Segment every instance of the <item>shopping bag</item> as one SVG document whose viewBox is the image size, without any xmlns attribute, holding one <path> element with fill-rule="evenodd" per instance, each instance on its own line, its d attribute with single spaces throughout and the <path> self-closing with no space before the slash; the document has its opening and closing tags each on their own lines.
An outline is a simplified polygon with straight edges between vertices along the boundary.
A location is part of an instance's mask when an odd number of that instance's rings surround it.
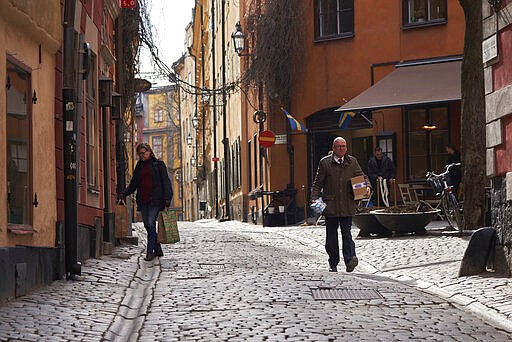
<svg viewBox="0 0 512 342">
<path fill-rule="evenodd" d="M 180 239 L 177 223 L 177 210 L 171 209 L 166 209 L 159 213 L 157 229 L 158 229 L 158 242 L 163 243 L 175 243 L 181 240 Z"/>
<path fill-rule="evenodd" d="M 115 238 L 120 238 L 124 237 L 128 235 L 128 209 L 124 200 L 119 200 L 116 204 L 114 211 L 115 220 L 114 223 Z"/>
</svg>

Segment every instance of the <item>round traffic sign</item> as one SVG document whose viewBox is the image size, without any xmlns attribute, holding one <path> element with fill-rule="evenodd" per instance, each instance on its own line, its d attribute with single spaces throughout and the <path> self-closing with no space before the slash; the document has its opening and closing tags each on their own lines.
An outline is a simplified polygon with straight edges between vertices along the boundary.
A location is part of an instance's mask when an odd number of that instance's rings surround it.
<svg viewBox="0 0 512 342">
<path fill-rule="evenodd" d="M 259 133 L 258 141 L 259 141 L 260 146 L 264 147 L 265 148 L 272 147 L 270 146 L 274 145 L 275 141 L 276 140 L 275 135 L 272 131 L 267 130 Z"/>
</svg>

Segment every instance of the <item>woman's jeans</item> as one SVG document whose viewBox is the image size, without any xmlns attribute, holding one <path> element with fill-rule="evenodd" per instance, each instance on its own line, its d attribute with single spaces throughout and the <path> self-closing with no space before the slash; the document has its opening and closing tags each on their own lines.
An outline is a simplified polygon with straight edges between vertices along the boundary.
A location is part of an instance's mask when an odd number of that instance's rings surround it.
<svg viewBox="0 0 512 342">
<path fill-rule="evenodd" d="M 155 207 L 150 205 L 144 205 L 144 204 L 140 206 L 142 218 L 143 220 L 144 226 L 147 232 L 147 253 L 154 253 L 157 246 L 157 238 L 156 223 L 160 209 L 159 207 Z"/>
<path fill-rule="evenodd" d="M 326 237 L 325 248 L 329 258 L 329 266 L 337 266 L 340 260 L 338 236 L 338 227 L 341 226 L 343 259 L 346 265 L 356 254 L 355 244 L 352 238 L 351 234 L 352 217 L 325 217 L 326 227 Z"/>
</svg>

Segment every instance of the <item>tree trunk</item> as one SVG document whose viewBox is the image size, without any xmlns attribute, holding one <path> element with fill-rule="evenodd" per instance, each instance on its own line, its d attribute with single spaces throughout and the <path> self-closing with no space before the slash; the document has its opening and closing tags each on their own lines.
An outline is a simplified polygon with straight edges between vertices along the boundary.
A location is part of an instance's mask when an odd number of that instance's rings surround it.
<svg viewBox="0 0 512 342">
<path fill-rule="evenodd" d="M 463 177 L 462 175 L 464 199 L 464 223 L 465 229 L 476 229 L 482 227 L 484 223 L 485 211 L 486 160 L 485 133 L 485 102 L 482 57 L 482 39 L 483 35 L 482 20 L 482 2 L 473 0 L 459 0 L 465 14 L 466 26 L 461 82 L 462 104 L 461 127 L 461 154 Z"/>
</svg>

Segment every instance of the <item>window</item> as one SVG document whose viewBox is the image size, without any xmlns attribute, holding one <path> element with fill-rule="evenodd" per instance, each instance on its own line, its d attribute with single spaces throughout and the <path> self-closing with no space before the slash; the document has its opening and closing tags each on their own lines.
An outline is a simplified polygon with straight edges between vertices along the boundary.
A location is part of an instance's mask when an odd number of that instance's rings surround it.
<svg viewBox="0 0 512 342">
<path fill-rule="evenodd" d="M 30 225 L 32 224 L 31 213 L 32 186 L 31 181 L 32 176 L 31 163 L 31 151 L 30 146 L 32 145 L 31 132 L 32 121 L 31 120 L 31 102 L 30 74 L 24 70 L 7 60 L 6 101 L 7 112 L 6 127 L 6 135 L 7 157 L 6 169 L 7 173 L 7 211 L 8 223 Z"/>
<path fill-rule="evenodd" d="M 394 162 L 395 166 L 396 166 L 396 158 L 395 153 L 396 137 L 395 133 L 391 132 L 380 132 L 382 133 L 377 133 L 376 140 L 376 146 L 379 146 L 382 150 L 383 154 L 384 154 Z"/>
<path fill-rule="evenodd" d="M 163 146 L 163 141 L 162 136 L 153 136 L 152 139 L 152 143 L 151 143 L 153 151 L 157 159 L 162 159 L 163 155 L 163 149 L 162 144 Z"/>
<path fill-rule="evenodd" d="M 435 107 L 433 108 L 422 108 L 406 110 L 407 130 L 408 172 L 407 176 L 409 180 L 424 180 L 427 171 L 441 172 L 444 168 L 446 164 L 446 153 L 444 147 L 449 141 L 449 129 L 448 125 L 449 119 L 448 107 Z M 431 128 L 425 129 L 426 123 Z"/>
<path fill-rule="evenodd" d="M 442 23 L 446 22 L 447 16 L 447 11 L 446 0 L 403 0 L 403 6 L 404 26 L 412 26 L 435 23 Z"/>
<path fill-rule="evenodd" d="M 250 192 L 253 188 L 252 183 L 253 185 L 252 174 L 252 158 L 249 157 L 247 161 L 248 163 L 247 169 L 248 171 L 248 188 Z M 249 140 L 247 146 L 247 151 L 249 151 L 249 155 L 250 154 L 252 150 L 251 145 L 251 140 Z"/>
<path fill-rule="evenodd" d="M 231 189 L 238 189 L 241 185 L 241 170 L 240 147 L 240 141 L 239 136 L 232 145 L 231 148 L 231 185 Z"/>
<path fill-rule="evenodd" d="M 155 111 L 154 116 L 154 122 L 157 123 L 163 122 L 163 109 L 159 109 Z"/>
<path fill-rule="evenodd" d="M 350 37 L 354 34 L 354 0 L 315 0 L 315 39 L 320 40 L 333 38 Z"/>
<path fill-rule="evenodd" d="M 89 192 L 98 193 L 99 189 L 99 120 L 97 106 L 97 95 L 96 65 L 96 59 L 94 56 L 91 60 L 91 71 L 88 75 L 86 82 L 86 172 L 87 188 Z"/>
</svg>

